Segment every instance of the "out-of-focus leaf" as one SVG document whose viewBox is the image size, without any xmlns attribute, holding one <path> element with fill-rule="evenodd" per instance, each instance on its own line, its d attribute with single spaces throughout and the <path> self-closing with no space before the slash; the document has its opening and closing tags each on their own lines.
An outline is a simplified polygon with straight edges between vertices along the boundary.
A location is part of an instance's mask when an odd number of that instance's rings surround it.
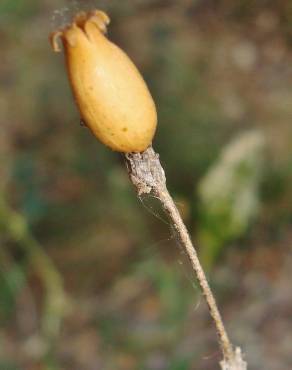
<svg viewBox="0 0 292 370">
<path fill-rule="evenodd" d="M 42 184 L 43 180 L 36 169 L 36 161 L 29 156 L 23 156 L 16 161 L 15 160 L 14 169 L 14 179 L 17 184 L 21 184 L 22 197 L 21 198 L 22 208 L 26 218 L 30 223 L 38 222 L 47 211 L 47 205 L 45 200 L 41 193 Z"/>
<path fill-rule="evenodd" d="M 190 367 L 190 361 L 188 359 L 184 359 L 184 358 L 182 359 L 177 359 L 173 361 L 172 362 L 170 367 L 169 370 L 188 370 Z"/>
<path fill-rule="evenodd" d="M 9 361 L 9 362 L 4 360 L 0 360 L 0 370 L 20 370 L 20 368 L 13 363 Z"/>
<path fill-rule="evenodd" d="M 226 243 L 243 235 L 256 216 L 259 208 L 259 185 L 261 178 L 261 172 L 263 160 L 264 136 L 258 131 L 250 131 L 240 135 L 224 149 L 218 160 L 201 181 L 198 188 L 200 203 L 200 216 L 199 239 L 202 246 L 201 254 L 203 262 L 207 267 L 211 267 L 222 248 Z"/>
<path fill-rule="evenodd" d="M 138 266 L 137 274 L 147 277 L 151 279 L 158 292 L 161 304 L 161 309 L 163 313 L 163 324 L 175 326 L 179 325 L 181 321 L 184 321 L 190 300 L 190 296 L 188 290 L 183 288 L 183 286 L 180 274 L 161 260 L 154 258 L 149 258 L 146 262 Z"/>
<path fill-rule="evenodd" d="M 17 295 L 25 284 L 26 278 L 24 273 L 19 265 L 15 264 L 9 269 L 4 270 L 0 267 L 0 299 L 1 303 L 0 308 L 0 314 L 4 316 L 4 317 L 8 315 L 12 311 L 14 307 L 15 301 Z M 0 368 L 1 370 L 1 363 Z"/>
</svg>

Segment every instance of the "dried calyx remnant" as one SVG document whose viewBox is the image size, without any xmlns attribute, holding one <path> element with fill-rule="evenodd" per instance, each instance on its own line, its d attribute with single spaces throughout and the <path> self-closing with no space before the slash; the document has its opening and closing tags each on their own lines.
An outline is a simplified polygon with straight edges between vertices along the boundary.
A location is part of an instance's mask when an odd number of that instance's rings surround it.
<svg viewBox="0 0 292 370">
<path fill-rule="evenodd" d="M 66 60 L 67 70 L 73 93 L 83 121 L 100 141 L 112 149 L 125 153 L 125 158 L 130 178 L 137 191 L 139 196 L 152 192 L 159 199 L 179 237 L 195 272 L 215 325 L 223 355 L 221 366 L 222 370 L 246 370 L 246 364 L 242 359 L 240 349 L 234 351 L 226 332 L 219 311 L 194 247 L 184 224 L 172 198 L 167 189 L 165 174 L 159 160 L 159 156 L 154 152 L 151 143 L 156 130 L 157 120 L 156 108 L 150 93 L 142 77 L 135 66 L 123 51 L 105 36 L 109 22 L 109 18 L 103 11 L 95 10 L 90 12 L 77 14 L 72 23 L 66 27 L 52 33 L 50 37 L 52 46 L 55 51 L 60 51 L 58 40 L 62 39 Z"/>
<path fill-rule="evenodd" d="M 145 150 L 151 143 L 156 129 L 157 121 L 156 107 L 146 84 L 138 70 L 128 56 L 117 46 L 106 37 L 107 27 L 110 21 L 109 17 L 103 11 L 95 10 L 94 11 L 78 13 L 69 25 L 52 33 L 50 39 L 54 51 L 59 52 L 61 49 L 59 45 L 59 39 L 62 41 L 65 53 L 67 71 L 73 93 L 83 121 L 100 141 L 115 151 L 126 152 L 140 152 Z"/>
</svg>

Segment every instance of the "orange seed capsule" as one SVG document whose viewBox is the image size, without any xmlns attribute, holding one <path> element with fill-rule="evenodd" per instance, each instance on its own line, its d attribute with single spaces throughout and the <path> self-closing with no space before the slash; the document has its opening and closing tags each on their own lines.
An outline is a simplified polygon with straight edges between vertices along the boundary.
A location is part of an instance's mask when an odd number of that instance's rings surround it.
<svg viewBox="0 0 292 370">
<path fill-rule="evenodd" d="M 68 75 L 76 102 L 78 106 L 82 119 L 100 141 L 115 151 L 126 152 L 143 152 L 151 143 L 157 126 L 157 115 L 155 105 L 145 82 L 136 67 L 125 53 L 117 46 L 108 40 L 105 35 L 110 19 L 103 11 L 96 10 L 87 13 L 81 12 L 76 15 L 72 23 L 63 29 L 57 30 L 50 35 L 51 43 L 54 51 L 59 52 L 58 38 L 62 40 L 65 53 Z"/>
</svg>

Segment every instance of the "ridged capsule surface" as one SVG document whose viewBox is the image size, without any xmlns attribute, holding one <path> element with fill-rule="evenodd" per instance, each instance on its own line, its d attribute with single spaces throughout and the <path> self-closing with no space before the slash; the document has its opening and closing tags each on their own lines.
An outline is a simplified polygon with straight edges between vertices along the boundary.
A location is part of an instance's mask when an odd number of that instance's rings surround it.
<svg viewBox="0 0 292 370">
<path fill-rule="evenodd" d="M 82 12 L 77 14 L 72 23 L 63 29 L 53 32 L 50 37 L 54 51 L 60 51 L 58 40 L 62 40 L 66 61 L 68 75 L 74 96 L 83 121 L 98 139 L 113 150 L 123 152 L 143 152 L 151 143 L 157 126 L 157 115 L 155 105 L 147 86 L 141 75 L 129 57 L 117 46 L 108 39 L 105 34 L 109 23 L 109 18 L 104 12 L 97 10 L 86 13 Z"/>
</svg>

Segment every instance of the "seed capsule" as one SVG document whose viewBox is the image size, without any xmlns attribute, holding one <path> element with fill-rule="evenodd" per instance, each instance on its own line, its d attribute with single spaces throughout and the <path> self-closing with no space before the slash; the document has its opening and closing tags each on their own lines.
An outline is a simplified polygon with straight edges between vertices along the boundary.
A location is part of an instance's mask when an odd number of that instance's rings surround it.
<svg viewBox="0 0 292 370">
<path fill-rule="evenodd" d="M 63 29 L 53 32 L 50 37 L 51 43 L 54 51 L 59 52 L 58 38 L 62 39 L 65 55 L 68 75 L 76 102 L 80 112 L 82 119 L 100 141 L 115 151 L 126 152 L 143 152 L 151 143 L 157 126 L 157 115 L 155 105 L 145 82 L 136 67 L 125 53 L 117 46 L 108 40 L 105 34 L 110 20 L 104 12 L 96 10 L 87 13 L 83 12 L 77 14 L 72 23 Z"/>
</svg>

